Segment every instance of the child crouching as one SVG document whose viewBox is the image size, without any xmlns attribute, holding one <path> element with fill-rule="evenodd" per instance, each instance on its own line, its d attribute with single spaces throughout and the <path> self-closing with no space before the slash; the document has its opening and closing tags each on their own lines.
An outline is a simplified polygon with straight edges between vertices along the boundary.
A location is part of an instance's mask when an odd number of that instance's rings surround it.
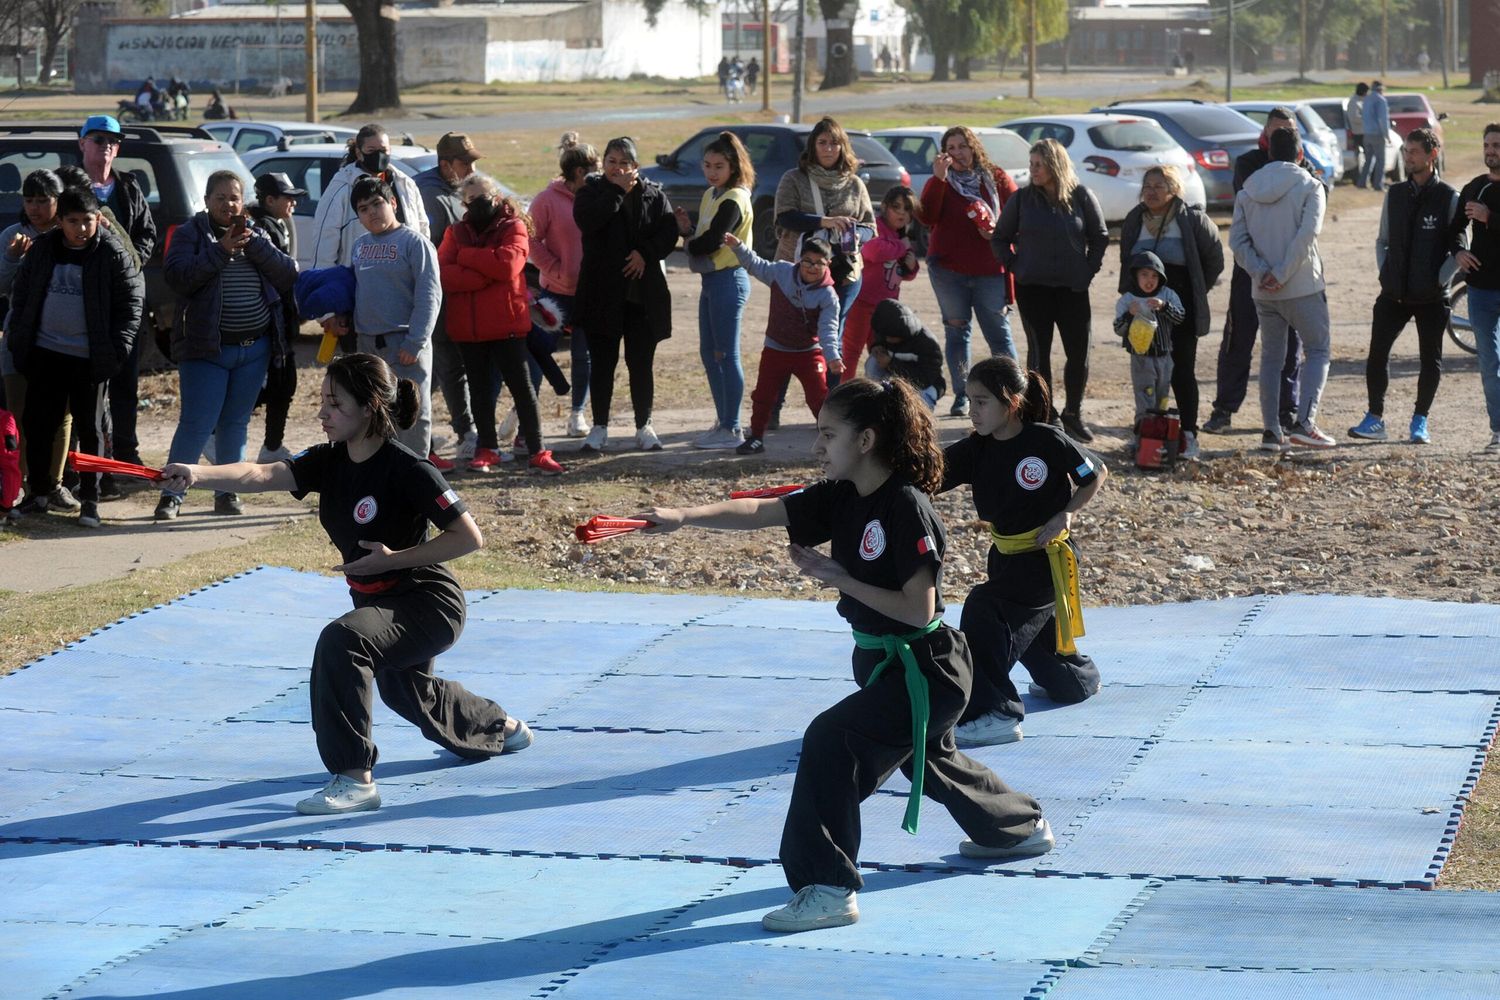
<svg viewBox="0 0 1500 1000">
<path fill-rule="evenodd" d="M 902 378 L 910 384 L 931 411 L 947 388 L 942 375 L 943 350 L 936 338 L 925 327 L 911 308 L 895 299 L 885 299 L 875 308 L 871 322 L 872 333 L 871 356 L 866 365 L 866 373 L 871 379 Z"/>
</svg>

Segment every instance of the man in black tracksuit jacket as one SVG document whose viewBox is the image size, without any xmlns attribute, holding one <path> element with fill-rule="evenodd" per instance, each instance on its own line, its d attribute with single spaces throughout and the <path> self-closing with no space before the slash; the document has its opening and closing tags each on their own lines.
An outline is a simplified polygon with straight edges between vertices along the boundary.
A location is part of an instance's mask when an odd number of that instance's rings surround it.
<svg viewBox="0 0 1500 1000">
<path fill-rule="evenodd" d="M 1388 361 L 1393 344 L 1410 319 L 1416 321 L 1420 362 L 1417 392 L 1408 438 L 1414 443 L 1429 443 L 1427 417 L 1439 384 L 1443 341 L 1450 313 L 1447 285 L 1457 268 L 1456 253 L 1468 248 L 1457 190 L 1437 177 L 1435 170 L 1441 143 L 1432 130 L 1418 127 L 1405 138 L 1402 154 L 1408 180 L 1388 188 L 1375 247 L 1381 291 L 1374 305 L 1366 375 L 1369 409 L 1361 424 L 1349 430 L 1352 437 L 1384 441 L 1387 437 L 1383 417 L 1384 399 L 1389 380 Z"/>
</svg>

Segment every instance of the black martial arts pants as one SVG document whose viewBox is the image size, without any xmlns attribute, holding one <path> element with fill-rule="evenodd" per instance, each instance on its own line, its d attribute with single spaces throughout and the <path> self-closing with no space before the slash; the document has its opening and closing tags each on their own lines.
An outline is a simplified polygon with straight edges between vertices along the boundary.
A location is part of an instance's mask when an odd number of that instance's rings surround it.
<svg viewBox="0 0 1500 1000">
<path fill-rule="evenodd" d="M 959 722 L 966 723 L 991 712 L 1018 719 L 1024 717 L 1024 707 L 1015 684 L 1009 679 L 1012 666 L 1019 661 L 1027 669 L 1035 683 L 1046 689 L 1052 701 L 1067 704 L 1081 702 L 1099 691 L 1100 673 L 1091 658 L 1080 653 L 1064 654 L 1057 652 L 1054 605 L 1026 607 L 1003 598 L 992 581 L 975 586 L 964 603 L 960 626 L 973 651 L 974 671 L 971 699 Z"/>
</svg>

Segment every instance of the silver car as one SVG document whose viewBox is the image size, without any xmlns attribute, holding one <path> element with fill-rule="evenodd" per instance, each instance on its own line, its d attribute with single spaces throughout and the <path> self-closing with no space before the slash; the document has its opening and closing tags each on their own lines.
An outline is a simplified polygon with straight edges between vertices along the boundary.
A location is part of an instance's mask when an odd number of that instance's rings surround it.
<svg viewBox="0 0 1500 1000">
<path fill-rule="evenodd" d="M 1301 103 L 1314 111 L 1338 138 L 1345 177 L 1352 177 L 1357 167 L 1359 152 L 1350 147 L 1345 110 L 1348 98 L 1311 98 Z M 1388 131 L 1385 154 L 1385 173 L 1397 182 L 1404 178 L 1404 168 L 1401 156 L 1402 140 L 1393 127 Z"/>
</svg>

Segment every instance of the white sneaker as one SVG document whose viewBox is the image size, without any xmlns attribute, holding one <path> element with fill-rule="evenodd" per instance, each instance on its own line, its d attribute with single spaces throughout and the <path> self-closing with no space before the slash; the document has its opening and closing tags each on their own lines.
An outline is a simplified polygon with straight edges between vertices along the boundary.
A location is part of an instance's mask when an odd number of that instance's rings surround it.
<svg viewBox="0 0 1500 1000">
<path fill-rule="evenodd" d="M 964 724 L 955 727 L 954 734 L 958 747 L 973 747 L 1008 744 L 1020 741 L 1022 737 L 1021 720 L 994 712 L 990 712 Z"/>
<path fill-rule="evenodd" d="M 463 435 L 455 451 L 455 464 L 463 464 L 473 460 L 477 447 L 477 431 L 471 431 Z"/>
<path fill-rule="evenodd" d="M 293 459 L 294 453 L 283 445 L 275 449 L 261 448 L 257 460 L 259 464 L 270 464 L 287 461 Z"/>
<path fill-rule="evenodd" d="M 721 425 L 716 421 L 706 432 L 694 440 L 693 447 L 697 448 L 706 449 L 714 447 L 713 443 L 718 437 L 721 431 Z"/>
<path fill-rule="evenodd" d="M 605 448 L 608 436 L 607 427 L 603 425 L 594 425 L 588 433 L 581 447 L 581 451 L 589 451 L 602 452 Z"/>
<path fill-rule="evenodd" d="M 962 841 L 959 848 L 960 854 L 965 857 L 980 859 L 1011 858 L 1025 858 L 1043 855 L 1051 851 L 1055 846 L 1055 840 L 1049 824 L 1045 817 L 1038 820 L 1033 834 L 1017 844 L 1007 847 L 987 847 L 967 838 Z"/>
<path fill-rule="evenodd" d="M 566 433 L 568 438 L 584 438 L 588 433 L 590 425 L 583 409 L 573 409 L 570 414 L 567 425 Z"/>
<path fill-rule="evenodd" d="M 1184 436 L 1185 446 L 1180 456 L 1182 459 L 1190 461 L 1198 461 L 1201 455 L 1201 451 L 1197 434 L 1193 432 L 1184 432 Z"/>
<path fill-rule="evenodd" d="M 323 789 L 296 804 L 297 812 L 306 815 L 327 815 L 378 809 L 381 803 L 376 786 L 373 782 L 367 784 L 358 782 L 340 774 L 333 776 Z"/>
<path fill-rule="evenodd" d="M 500 425 L 497 432 L 497 436 L 502 446 L 514 439 L 519 429 L 519 414 L 513 405 Z"/>
<path fill-rule="evenodd" d="M 637 429 L 635 437 L 637 448 L 643 451 L 662 451 L 662 445 L 649 420 L 647 424 Z"/>
<path fill-rule="evenodd" d="M 770 931 L 788 933 L 848 925 L 857 922 L 859 915 L 855 892 L 838 887 L 814 884 L 800 889 L 788 904 L 764 915 L 762 919 L 763 928 Z"/>
<path fill-rule="evenodd" d="M 1493 454 L 1500 454 L 1500 433 L 1493 433 L 1489 442 L 1483 449 L 1484 453 Z"/>
<path fill-rule="evenodd" d="M 738 448 L 744 441 L 743 429 L 737 427 L 727 430 L 722 430 L 715 444 L 709 446 L 715 449 L 726 450 Z"/>
</svg>

